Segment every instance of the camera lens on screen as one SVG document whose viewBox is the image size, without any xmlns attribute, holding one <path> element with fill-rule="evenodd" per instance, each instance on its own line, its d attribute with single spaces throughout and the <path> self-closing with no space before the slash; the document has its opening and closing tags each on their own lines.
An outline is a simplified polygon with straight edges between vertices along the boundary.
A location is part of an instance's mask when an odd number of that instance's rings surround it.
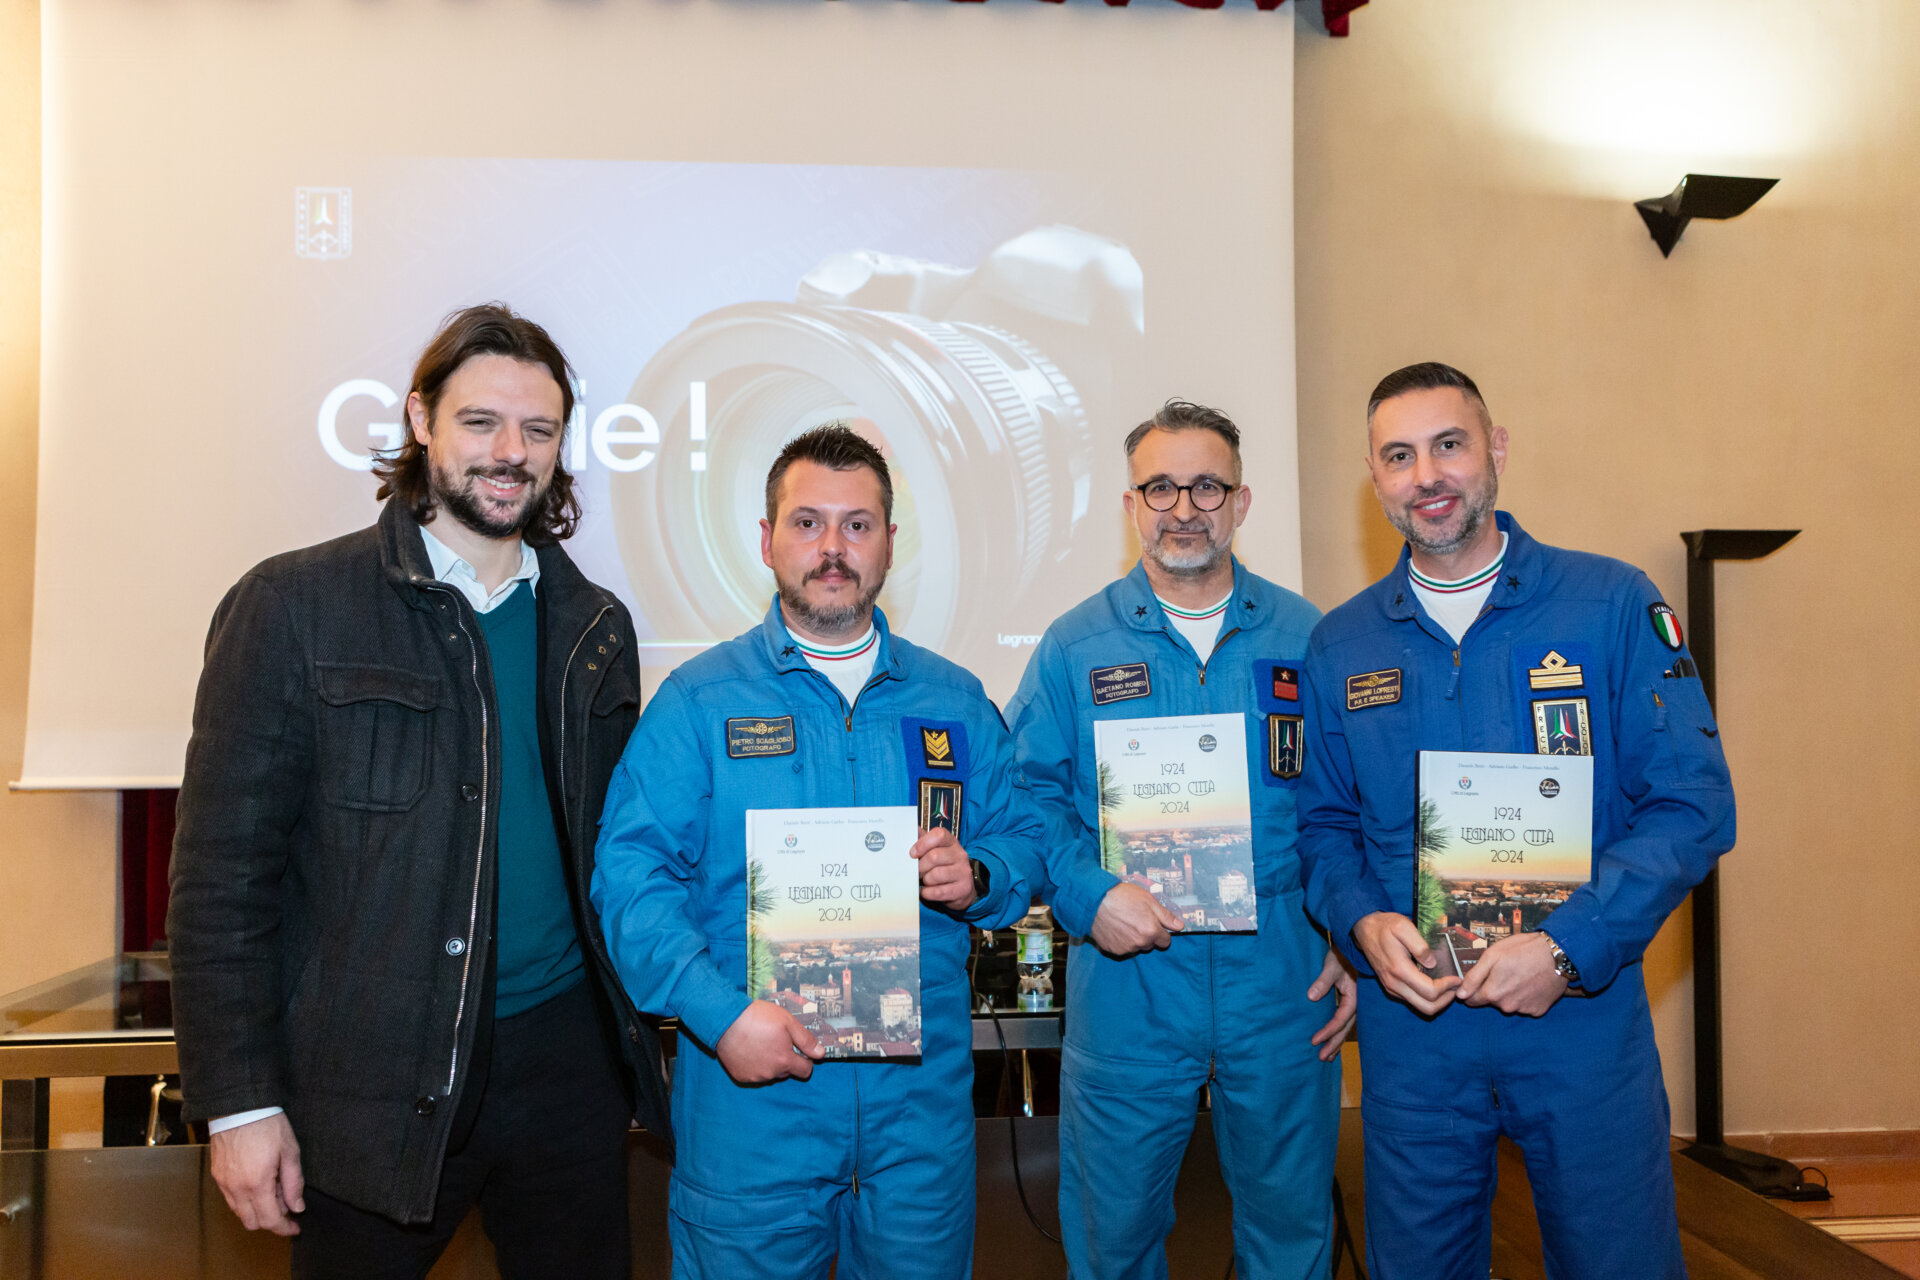
<svg viewBox="0 0 1920 1280">
<path fill-rule="evenodd" d="M 1024 297 L 989 274 L 869 254 L 835 256 L 807 276 L 799 303 L 753 302 L 701 315 L 652 357 L 627 397 L 652 412 L 660 426 L 659 457 L 643 470 L 611 476 L 609 496 L 620 552 L 646 621 L 661 642 L 707 642 L 739 634 L 760 620 L 773 590 L 758 547 L 767 468 L 785 442 L 799 432 L 832 419 L 850 419 L 888 456 L 895 488 L 896 558 L 881 600 L 894 627 L 917 641 L 960 654 L 989 646 L 1012 619 L 1037 628 L 1086 591 L 1062 580 L 1092 498 L 1095 468 L 1088 399 L 1110 391 L 1112 326 L 1088 322 L 1113 311 L 1128 319 L 1119 338 L 1139 343 L 1137 294 L 1112 306 L 1091 307 L 1085 271 L 1061 285 L 1029 270 Z M 1042 254 L 1127 252 L 1111 242 L 1066 228 L 1046 228 L 1003 246 L 1020 266 Z M 704 439 L 694 439 L 693 384 L 705 385 Z M 897 310 L 814 301 L 837 296 L 892 304 Z"/>
</svg>

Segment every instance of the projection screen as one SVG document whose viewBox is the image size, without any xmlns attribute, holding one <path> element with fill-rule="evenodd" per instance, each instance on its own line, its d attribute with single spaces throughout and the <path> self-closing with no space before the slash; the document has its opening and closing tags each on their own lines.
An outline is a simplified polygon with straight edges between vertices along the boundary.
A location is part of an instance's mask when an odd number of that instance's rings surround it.
<svg viewBox="0 0 1920 1280">
<path fill-rule="evenodd" d="M 1220 405 L 1242 422 L 1254 508 L 1238 549 L 1256 571 L 1298 587 L 1291 208 L 1291 14 L 1152 5 L 730 0 L 243 5 L 222 0 L 44 0 L 44 324 L 34 624 L 24 787 L 144 787 L 178 783 L 207 622 L 222 593 L 259 559 L 364 527 L 377 515 L 370 455 L 397 442 L 412 361 L 447 311 L 495 298 L 548 325 L 578 369 L 580 403 L 565 448 L 588 514 L 569 551 L 634 610 L 649 689 L 679 661 L 756 623 L 774 592 L 756 545 L 765 469 L 784 438 L 826 418 L 852 417 L 886 449 L 897 475 L 900 546 L 882 604 L 897 631 L 972 668 L 1004 702 L 1047 623 L 1126 568 L 1137 553 L 1120 512 L 1124 433 L 1172 394 Z"/>
</svg>

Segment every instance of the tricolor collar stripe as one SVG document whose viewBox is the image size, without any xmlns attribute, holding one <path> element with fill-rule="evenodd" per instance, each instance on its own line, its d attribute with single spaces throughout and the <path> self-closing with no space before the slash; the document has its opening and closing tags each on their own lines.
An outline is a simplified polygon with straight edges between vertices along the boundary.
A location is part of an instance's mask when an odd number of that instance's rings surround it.
<svg viewBox="0 0 1920 1280">
<path fill-rule="evenodd" d="M 1484 569 L 1466 578 L 1453 581 L 1441 581 L 1424 576 L 1409 563 L 1408 572 L 1416 586 L 1435 593 L 1457 593 L 1473 589 L 1490 581 L 1498 575 L 1504 563 L 1504 553 Z"/>
<path fill-rule="evenodd" d="M 842 661 L 862 656 L 876 645 L 878 637 L 877 629 L 870 629 L 864 638 L 847 647 L 834 649 L 813 646 L 795 637 L 794 644 L 807 658 L 824 661 Z"/>
<path fill-rule="evenodd" d="M 1205 620 L 1220 616 L 1232 599 L 1231 593 L 1212 608 L 1200 611 L 1185 610 L 1175 606 L 1156 596 L 1163 610 L 1170 615 L 1187 620 Z"/>
</svg>

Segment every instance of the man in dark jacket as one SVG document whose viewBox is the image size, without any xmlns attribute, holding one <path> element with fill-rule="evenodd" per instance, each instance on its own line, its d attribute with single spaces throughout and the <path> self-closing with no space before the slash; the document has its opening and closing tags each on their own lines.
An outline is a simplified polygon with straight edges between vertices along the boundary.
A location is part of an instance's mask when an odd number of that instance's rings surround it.
<svg viewBox="0 0 1920 1280">
<path fill-rule="evenodd" d="M 639 682 L 631 619 L 616 597 L 588 581 L 560 547 L 580 515 L 559 451 L 573 402 L 566 359 L 542 328 L 497 305 L 456 312 L 420 358 L 407 401 L 409 440 L 377 468 L 387 505 L 375 527 L 259 564 L 223 600 L 212 623 L 186 762 L 172 872 L 174 1006 L 188 1119 L 210 1122 L 212 1175 L 244 1225 L 294 1236 L 295 1275 L 423 1276 L 476 1202 L 505 1276 L 627 1276 L 629 1264 L 624 1140 L 631 1118 L 667 1133 L 658 1041 L 620 989 L 587 898 L 597 824 L 609 779 L 637 717 Z"/>
</svg>

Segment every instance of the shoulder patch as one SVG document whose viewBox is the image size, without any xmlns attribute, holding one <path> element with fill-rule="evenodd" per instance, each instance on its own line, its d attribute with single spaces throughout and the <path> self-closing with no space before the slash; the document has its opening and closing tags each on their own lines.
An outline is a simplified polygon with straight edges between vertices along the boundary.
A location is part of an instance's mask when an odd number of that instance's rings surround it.
<svg viewBox="0 0 1920 1280">
<path fill-rule="evenodd" d="M 1133 663 L 1094 669 L 1089 674 L 1093 706 L 1100 706 L 1119 701 L 1149 696 L 1152 692 L 1149 669 L 1147 663 Z"/>
<path fill-rule="evenodd" d="M 1657 602 L 1649 606 L 1650 619 L 1655 633 L 1668 648 L 1676 651 L 1682 648 L 1684 643 L 1683 635 L 1674 610 L 1664 602 Z"/>
<path fill-rule="evenodd" d="M 1396 703 L 1400 700 L 1402 689 L 1402 669 L 1396 668 L 1351 675 L 1346 680 L 1347 709 L 1351 711 Z"/>
<path fill-rule="evenodd" d="M 732 758 L 745 758 L 791 754 L 797 750 L 793 716 L 774 718 L 762 717 L 729 718 L 726 722 L 728 756 Z"/>
</svg>

